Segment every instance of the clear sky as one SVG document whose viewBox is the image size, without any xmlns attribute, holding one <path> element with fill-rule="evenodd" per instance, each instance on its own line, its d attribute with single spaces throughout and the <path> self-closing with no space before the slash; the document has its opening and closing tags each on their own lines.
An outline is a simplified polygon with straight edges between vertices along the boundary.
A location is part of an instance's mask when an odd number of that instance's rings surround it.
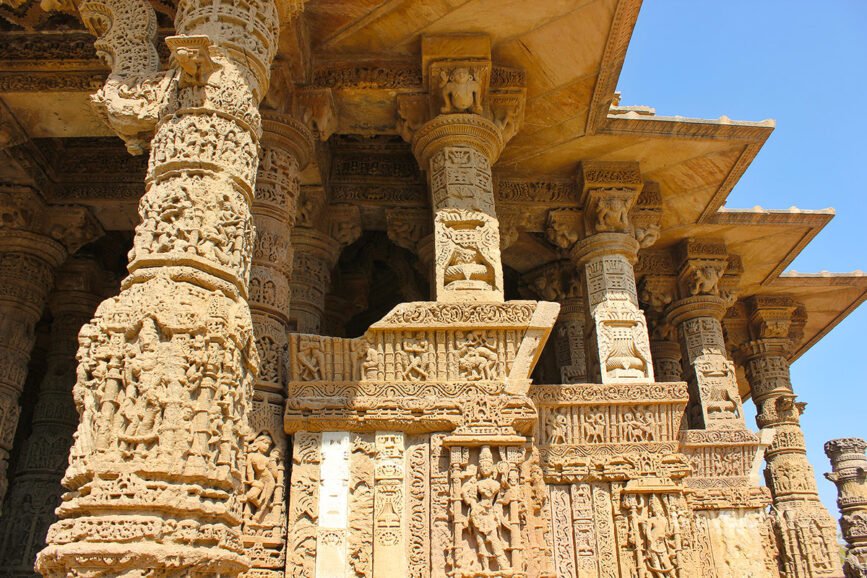
<svg viewBox="0 0 867 578">
<path fill-rule="evenodd" d="M 777 128 L 727 200 L 729 208 L 763 207 L 815 209 L 833 207 L 838 214 L 790 266 L 800 272 L 867 270 L 867 90 L 867 0 L 828 0 L 821 2 L 802 0 L 644 0 L 619 83 L 623 105 L 647 105 L 656 108 L 657 114 L 709 118 L 725 115 L 736 120 L 776 119 Z M 794 391 L 808 406 L 802 420 L 809 458 L 816 470 L 821 498 L 836 519 L 836 489 L 821 475 L 831 469 L 822 447 L 828 439 L 850 436 L 867 438 L 867 303 L 853 313 L 792 366 Z M 755 428 L 751 402 L 748 426 Z"/>
</svg>

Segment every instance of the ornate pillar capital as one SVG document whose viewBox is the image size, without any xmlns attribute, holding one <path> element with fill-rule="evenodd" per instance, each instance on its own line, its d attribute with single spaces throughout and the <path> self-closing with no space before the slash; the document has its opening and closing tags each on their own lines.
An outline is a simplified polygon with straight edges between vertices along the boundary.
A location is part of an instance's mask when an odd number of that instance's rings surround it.
<svg viewBox="0 0 867 578">
<path fill-rule="evenodd" d="M 414 155 L 422 167 L 427 167 L 433 157 L 450 147 L 469 147 L 484 157 L 489 164 L 495 164 L 505 144 L 500 130 L 493 121 L 477 114 L 456 113 L 437 115 L 416 131 L 411 142 Z"/>
<path fill-rule="evenodd" d="M 712 296 L 720 298 L 726 309 L 735 303 L 735 290 L 740 271 L 740 262 L 738 258 L 729 254 L 725 243 L 719 240 L 690 238 L 681 242 L 675 249 L 675 258 L 678 264 L 678 288 L 681 299 Z M 715 300 L 704 300 L 709 304 Z"/>
<path fill-rule="evenodd" d="M 580 191 L 579 196 L 579 203 L 583 211 L 585 231 L 585 238 L 600 233 L 618 233 L 626 235 L 632 235 L 632 225 L 629 219 L 629 214 L 639 197 L 643 188 L 639 162 L 582 161 L 579 166 L 577 178 Z"/>
<path fill-rule="evenodd" d="M 748 327 L 751 340 L 743 345 L 740 349 L 747 359 L 763 356 L 774 355 L 788 356 L 792 348 L 801 337 L 806 319 L 803 307 L 794 300 L 786 296 L 770 296 L 756 295 L 747 299 L 745 303 L 748 315 Z"/>
<path fill-rule="evenodd" d="M 94 240 L 103 234 L 102 228 L 87 208 L 70 205 L 48 205 L 37 191 L 25 186 L 0 185 L 0 252 L 9 252 L 26 254 L 41 259 L 53 267 L 57 267 L 65 260 L 66 256 L 75 252 L 82 246 Z"/>
<path fill-rule="evenodd" d="M 683 381 L 682 356 L 680 345 L 677 338 L 677 326 L 670 322 L 666 314 L 666 309 L 672 302 L 676 294 L 676 278 L 672 275 L 645 274 L 639 283 L 638 292 L 639 301 L 647 318 L 650 335 L 650 346 L 653 357 L 656 380 L 663 382 Z"/>
<path fill-rule="evenodd" d="M 639 244 L 632 236 L 617 232 L 607 232 L 603 233 L 596 233 L 575 243 L 570 252 L 570 256 L 576 266 L 581 267 L 604 256 L 621 256 L 632 266 L 637 260 Z"/>
</svg>

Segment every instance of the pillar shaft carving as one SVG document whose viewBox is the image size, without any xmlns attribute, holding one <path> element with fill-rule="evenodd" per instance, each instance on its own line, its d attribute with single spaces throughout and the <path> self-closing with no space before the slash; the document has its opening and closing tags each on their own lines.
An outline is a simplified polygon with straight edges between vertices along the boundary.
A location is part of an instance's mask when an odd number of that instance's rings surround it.
<svg viewBox="0 0 867 578">
<path fill-rule="evenodd" d="M 78 331 L 89 321 L 101 298 L 102 280 L 97 262 L 87 258 L 73 258 L 58 273 L 56 287 L 49 300 L 49 308 L 52 314 L 51 341 L 46 358 L 46 371 L 40 386 L 31 424 L 31 434 L 25 441 L 18 459 L 18 466 L 12 476 L 7 507 L 0 524 L 0 565 L 23 575 L 31 573 L 37 552 L 43 547 L 49 525 L 53 522 L 63 489 L 60 482 L 66 468 L 69 450 L 78 421 L 72 391 L 76 378 L 74 362 Z"/>
<path fill-rule="evenodd" d="M 727 355 L 721 321 L 731 303 L 731 290 L 736 279 L 731 276 L 723 279 L 729 266 L 729 260 L 725 245 L 720 242 L 690 240 L 679 245 L 678 299 L 668 306 L 666 314 L 669 323 L 678 328 L 682 351 L 685 375 L 690 387 L 690 405 L 687 412 L 691 429 L 726 430 L 745 430 L 742 403 L 737 386 L 734 365 Z"/>
<path fill-rule="evenodd" d="M 819 500 L 814 471 L 807 458 L 803 433 L 800 426 L 800 417 L 805 405 L 797 402 L 792 387 L 787 355 L 805 320 L 796 303 L 789 298 L 755 296 L 747 302 L 750 319 L 749 327 L 751 340 L 743 345 L 739 352 L 744 358 L 744 366 L 757 410 L 756 421 L 760 428 L 773 430 L 775 434 L 772 444 L 765 452 L 765 478 L 773 499 L 773 521 L 781 549 L 781 562 L 787 577 L 837 576 L 840 570 L 837 551 L 836 527 L 830 515 Z"/>
<path fill-rule="evenodd" d="M 635 381 L 654 381 L 654 374 L 646 320 L 639 307 L 633 267 L 640 246 L 633 236 L 628 214 L 640 194 L 642 185 L 638 163 L 610 163 L 586 162 L 581 165 L 579 174 L 582 190 L 580 202 L 583 206 L 583 238 L 570 247 L 570 255 L 574 264 L 582 269 L 590 317 L 593 324 L 592 339 L 595 343 L 598 356 L 598 371 L 602 383 L 621 383 Z M 568 247 L 574 226 L 562 226 L 567 223 L 552 216 L 551 228 L 562 249 Z"/>
<path fill-rule="evenodd" d="M 584 291 L 578 271 L 569 262 L 559 262 L 536 273 L 529 281 L 530 286 L 535 294 L 541 299 L 561 303 L 560 313 L 554 328 L 552 338 L 554 342 L 556 361 L 560 375 L 560 382 L 565 384 L 586 383 L 588 379 L 585 339 L 587 324 L 587 308 L 585 304 Z"/>
<path fill-rule="evenodd" d="M 250 414 L 251 435 L 247 443 L 244 476 L 242 543 L 250 556 L 252 566 L 261 575 L 281 575 L 286 565 L 286 507 L 285 462 L 288 457 L 288 439 L 282 428 L 282 412 L 287 380 L 285 358 L 290 315 L 290 281 L 293 257 L 291 239 L 300 192 L 300 172 L 308 163 L 313 147 L 313 135 L 304 124 L 288 116 L 263 111 L 263 136 L 252 212 L 257 232 L 252 261 L 249 302 L 259 358 L 259 371 L 254 384 L 254 398 Z"/>
<path fill-rule="evenodd" d="M 292 268 L 291 289 L 292 300 L 291 309 L 291 316 L 295 326 L 294 330 L 300 333 L 316 334 L 320 332 L 325 306 L 325 298 L 330 288 L 332 270 L 337 261 L 341 247 L 339 243 L 327 234 L 308 227 L 300 227 L 295 229 L 293 236 L 294 263 Z"/>
<path fill-rule="evenodd" d="M 474 114 L 440 115 L 424 125 L 413 137 L 413 149 L 421 167 L 427 172 L 434 213 L 434 270 L 436 300 L 441 301 L 503 301 L 503 282 L 498 220 L 495 212 L 491 165 L 497 158 L 502 147 L 502 136 L 494 123 Z"/>
<path fill-rule="evenodd" d="M 251 566 L 241 540 L 246 438 L 258 362 L 247 295 L 255 237 L 251 212 L 258 162 L 261 122 L 258 105 L 267 88 L 278 35 L 278 7 L 272 2 L 181 1 L 177 6 L 174 36 L 166 40 L 174 58 L 167 72 L 153 73 L 155 63 L 148 44 L 153 8 L 132 2 L 85 3 L 79 8 L 87 25 L 111 51 L 112 74 L 101 96 L 105 115 L 135 153 L 146 147 L 153 126 L 150 158 L 127 277 L 118 296 L 103 303 L 81 333 L 75 400 L 81 418 L 64 483 L 71 492 L 58 510 L 60 519 L 49 530 L 46 549 L 38 556 L 37 567 L 44 575 L 92 574 L 139 575 L 142 571 L 236 575 Z M 117 514 L 132 515 L 118 525 Z M 126 89 L 114 91 L 112 81 Z M 126 124 L 111 121 L 121 115 Z"/>
<path fill-rule="evenodd" d="M 53 285 L 55 271 L 68 255 L 100 234 L 101 230 L 86 210 L 75 207 L 48 207 L 36 192 L 26 187 L 3 186 L 0 190 L 0 499 L 6 495 L 8 460 L 20 413 L 18 402 L 26 378 L 28 362 L 35 338 L 35 327 L 42 314 L 47 296 Z"/>
<path fill-rule="evenodd" d="M 665 314 L 666 307 L 670 305 L 676 293 L 676 283 L 674 277 L 658 275 L 645 275 L 641 281 L 639 289 L 639 299 L 648 321 L 650 341 L 650 348 L 652 353 L 655 376 L 657 381 L 664 382 L 683 381 L 682 354 L 677 335 L 677 328 L 670 323 Z"/>
<path fill-rule="evenodd" d="M 847 544 L 847 552 L 843 568 L 846 578 L 867 578 L 867 486 L 867 459 L 865 455 L 866 441 L 856 438 L 844 438 L 827 441 L 824 449 L 831 462 L 833 471 L 824 475 L 836 485 L 838 493 L 837 503 L 841 514 L 840 523 L 843 537 Z"/>
</svg>

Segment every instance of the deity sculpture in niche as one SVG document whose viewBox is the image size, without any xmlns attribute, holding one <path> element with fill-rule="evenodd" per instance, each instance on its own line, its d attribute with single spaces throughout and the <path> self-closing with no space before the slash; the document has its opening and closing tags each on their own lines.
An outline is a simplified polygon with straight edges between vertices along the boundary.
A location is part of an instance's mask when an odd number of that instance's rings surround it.
<svg viewBox="0 0 867 578">
<path fill-rule="evenodd" d="M 481 85 L 478 72 L 468 67 L 457 67 L 450 71 L 444 70 L 440 71 L 440 84 L 443 100 L 442 113 L 465 112 L 469 111 L 478 114 L 482 113 L 481 96 Z"/>
<path fill-rule="evenodd" d="M 548 542 L 549 522 L 547 488 L 544 482 L 538 451 L 520 446 L 499 446 L 483 445 L 472 447 L 451 446 L 450 451 L 450 519 L 452 526 L 452 544 L 453 575 L 461 578 L 552 577 L 553 573 Z"/>
<path fill-rule="evenodd" d="M 471 464 L 459 475 L 461 482 L 460 498 L 468 509 L 467 518 L 467 532 L 469 540 L 475 544 L 475 559 L 467 560 L 470 567 L 478 566 L 486 574 L 492 570 L 511 571 L 511 563 L 506 553 L 508 543 L 503 536 L 510 531 L 505 514 L 504 507 L 510 505 L 514 499 L 509 482 L 515 480 L 510 471 L 498 471 L 495 467 L 490 447 L 484 446 L 479 453 L 478 465 Z M 474 556 L 467 550 L 467 556 Z"/>
<path fill-rule="evenodd" d="M 670 496 L 651 494 L 624 494 L 621 501 L 621 507 L 625 514 L 625 518 L 621 518 L 626 530 L 626 544 L 632 555 L 630 560 L 623 560 L 634 566 L 635 576 L 650 578 L 680 578 L 681 574 L 679 555 L 684 542 L 674 501 Z"/>
</svg>

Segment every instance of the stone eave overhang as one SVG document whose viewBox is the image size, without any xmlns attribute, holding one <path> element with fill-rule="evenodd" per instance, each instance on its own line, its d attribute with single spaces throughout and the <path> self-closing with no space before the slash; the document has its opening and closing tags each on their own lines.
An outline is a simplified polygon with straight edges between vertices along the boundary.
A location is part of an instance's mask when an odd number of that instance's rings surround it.
<svg viewBox="0 0 867 578">
<path fill-rule="evenodd" d="M 867 274 L 859 270 L 847 273 L 836 273 L 825 271 L 817 273 L 785 272 L 761 291 L 762 294 L 779 295 L 788 295 L 804 305 L 808 317 L 803 337 L 789 357 L 789 361 L 793 362 L 799 358 L 861 305 L 867 298 Z"/>
</svg>

